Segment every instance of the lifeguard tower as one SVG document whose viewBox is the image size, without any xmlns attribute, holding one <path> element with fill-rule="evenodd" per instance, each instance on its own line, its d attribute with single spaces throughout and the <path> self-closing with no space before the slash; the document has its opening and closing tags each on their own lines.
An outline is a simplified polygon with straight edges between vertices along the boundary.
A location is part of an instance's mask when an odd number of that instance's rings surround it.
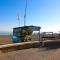
<svg viewBox="0 0 60 60">
<path fill-rule="evenodd" d="M 39 33 L 39 42 L 40 40 L 40 31 L 41 27 L 37 26 L 21 26 L 23 27 L 19 27 L 13 28 L 13 42 L 16 43 L 20 42 L 24 42 L 24 38 L 21 37 L 22 32 L 24 32 L 25 28 L 31 30 L 32 30 L 32 34 L 34 30 L 35 31 L 38 31 Z"/>
</svg>

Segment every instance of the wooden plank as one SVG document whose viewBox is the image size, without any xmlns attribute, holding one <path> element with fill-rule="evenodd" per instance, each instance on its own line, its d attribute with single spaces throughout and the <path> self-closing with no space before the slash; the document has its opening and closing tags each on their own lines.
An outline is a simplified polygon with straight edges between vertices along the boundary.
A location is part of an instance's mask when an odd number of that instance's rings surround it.
<svg viewBox="0 0 60 60">
<path fill-rule="evenodd" d="M 19 46 L 27 44 L 30 44 L 39 43 L 39 41 L 36 41 L 32 42 L 28 42 L 16 43 L 10 44 L 0 45 L 0 49 L 3 48 L 11 47 L 15 46 Z"/>
</svg>

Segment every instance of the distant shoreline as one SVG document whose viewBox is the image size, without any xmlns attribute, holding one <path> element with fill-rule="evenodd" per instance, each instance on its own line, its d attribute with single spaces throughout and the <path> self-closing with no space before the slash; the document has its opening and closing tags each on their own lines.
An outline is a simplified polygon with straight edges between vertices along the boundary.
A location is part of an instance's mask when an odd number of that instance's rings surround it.
<svg viewBox="0 0 60 60">
<path fill-rule="evenodd" d="M 0 32 L 0 35 L 11 35 L 13 33 L 11 32 Z"/>
</svg>

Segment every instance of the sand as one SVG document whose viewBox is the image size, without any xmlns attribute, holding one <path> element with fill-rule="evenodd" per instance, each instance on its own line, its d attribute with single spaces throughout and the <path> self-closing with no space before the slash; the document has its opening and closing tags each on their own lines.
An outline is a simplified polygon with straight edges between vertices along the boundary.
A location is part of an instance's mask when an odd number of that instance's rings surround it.
<svg viewBox="0 0 60 60">
<path fill-rule="evenodd" d="M 19 50 L 6 53 L 0 54 L 0 60 L 60 60 L 60 48 L 57 49 L 47 50 L 44 48 L 31 48 L 29 49 Z"/>
<path fill-rule="evenodd" d="M 3 44 L 8 44 L 12 43 L 12 39 L 11 36 L 7 35 L 0 35 L 0 45 Z"/>
</svg>

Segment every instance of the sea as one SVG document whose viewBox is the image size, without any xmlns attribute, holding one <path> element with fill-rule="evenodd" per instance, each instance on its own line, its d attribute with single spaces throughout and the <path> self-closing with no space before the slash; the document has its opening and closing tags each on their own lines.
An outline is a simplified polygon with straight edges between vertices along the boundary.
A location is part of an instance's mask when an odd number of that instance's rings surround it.
<svg viewBox="0 0 60 60">
<path fill-rule="evenodd" d="M 11 35 L 13 33 L 11 32 L 0 32 L 0 35 Z"/>
</svg>

